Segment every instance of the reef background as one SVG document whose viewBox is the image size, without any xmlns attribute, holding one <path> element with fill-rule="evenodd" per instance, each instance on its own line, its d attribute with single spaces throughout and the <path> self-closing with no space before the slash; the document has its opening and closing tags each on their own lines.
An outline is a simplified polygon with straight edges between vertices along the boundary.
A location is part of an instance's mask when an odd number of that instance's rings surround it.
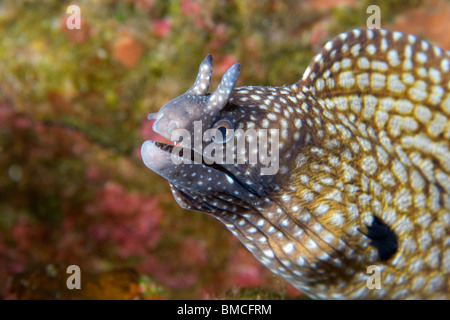
<svg viewBox="0 0 450 320">
<path fill-rule="evenodd" d="M 0 4 L 0 297 L 7 299 L 113 299 L 302 298 L 301 293 L 267 270 L 215 219 L 202 213 L 181 210 L 171 195 L 167 182 L 146 168 L 141 161 L 139 149 L 150 133 L 146 114 L 157 111 L 164 103 L 181 94 L 193 84 L 199 64 L 208 53 L 214 56 L 213 89 L 230 64 L 240 61 L 242 69 L 237 85 L 284 85 L 298 81 L 315 53 L 335 35 L 356 27 L 365 27 L 368 18 L 367 7 L 374 4 L 381 8 L 381 28 L 412 33 L 450 50 L 450 2 L 441 0 L 396 0 L 388 1 L 324 0 L 306 1 L 171 0 L 102 0 L 92 1 L 30 0 L 26 1 L 2 0 Z M 79 265 L 82 272 L 82 290 L 67 290 L 66 285 L 68 265 Z M 66 22 L 70 15 L 65 12 L 72 3 L 81 8 L 81 30 L 68 30 Z"/>
</svg>

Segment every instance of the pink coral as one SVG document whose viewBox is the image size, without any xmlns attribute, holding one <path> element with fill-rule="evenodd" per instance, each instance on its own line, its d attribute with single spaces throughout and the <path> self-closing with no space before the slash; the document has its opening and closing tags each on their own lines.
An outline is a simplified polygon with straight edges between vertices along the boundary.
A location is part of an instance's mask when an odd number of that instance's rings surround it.
<svg viewBox="0 0 450 320">
<path fill-rule="evenodd" d="M 181 3 L 181 11 L 182 15 L 193 15 L 197 14 L 201 11 L 201 7 L 200 4 L 194 1 L 190 0 L 182 0 Z"/>
<path fill-rule="evenodd" d="M 230 263 L 233 267 L 231 270 L 231 284 L 240 287 L 244 287 L 261 286 L 262 274 L 262 267 L 251 254 L 250 254 L 243 248 L 241 248 L 230 257 Z"/>
<path fill-rule="evenodd" d="M 89 230 L 90 234 L 98 240 L 106 241 L 112 244 L 116 249 L 118 255 L 122 258 L 127 258 L 133 256 L 143 256 L 156 245 L 161 235 L 159 228 L 159 224 L 163 215 L 161 209 L 159 209 L 156 199 L 146 197 L 142 195 L 134 193 L 126 193 L 119 184 L 110 181 L 106 183 L 101 191 L 97 195 L 98 199 L 94 208 L 90 207 L 89 211 L 98 211 L 102 218 L 101 223 L 91 225 Z"/>
<path fill-rule="evenodd" d="M 223 58 L 219 63 L 216 68 L 218 69 L 218 73 L 222 74 L 222 73 L 226 72 L 227 69 L 236 62 L 236 58 L 230 55 L 227 55 L 223 57 Z"/>
<path fill-rule="evenodd" d="M 152 22 L 153 32 L 153 34 L 157 37 L 163 37 L 167 35 L 170 32 L 171 28 L 171 20 L 167 18 L 163 18 L 165 19 L 157 19 Z"/>
</svg>

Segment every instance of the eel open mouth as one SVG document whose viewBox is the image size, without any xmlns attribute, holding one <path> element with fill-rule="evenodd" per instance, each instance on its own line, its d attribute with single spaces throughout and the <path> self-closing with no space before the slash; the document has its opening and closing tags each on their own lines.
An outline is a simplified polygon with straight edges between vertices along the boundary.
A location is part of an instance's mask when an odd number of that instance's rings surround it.
<svg viewBox="0 0 450 320">
<path fill-rule="evenodd" d="M 166 138 L 155 131 L 153 129 L 153 125 L 155 121 L 156 120 L 152 119 L 148 121 L 150 121 L 150 132 L 147 137 L 147 139 L 158 143 L 161 144 L 175 146 L 177 145 L 177 142 L 171 141 Z"/>
<path fill-rule="evenodd" d="M 204 159 L 204 155 L 200 155 L 197 159 L 201 159 L 201 162 L 195 162 L 194 154 L 199 152 L 191 148 L 185 147 L 181 151 L 173 152 L 174 147 L 177 146 L 183 147 L 178 142 L 171 141 L 166 138 L 152 129 L 147 137 L 148 139 L 142 146 L 141 152 L 145 165 L 173 183 L 176 182 L 169 178 L 184 166 L 183 164 L 175 164 L 172 157 L 181 157 L 179 153 L 183 153 L 183 157 L 190 159 L 192 164 L 196 165 L 200 165 L 213 171 L 224 175 L 229 181 L 233 181 L 243 189 L 252 194 L 257 195 L 259 193 L 247 184 L 243 182 L 234 174 L 223 165 L 216 163 L 207 163 Z M 188 156 L 184 156 L 184 152 L 189 152 Z M 152 125 L 153 125 L 154 120 L 150 120 Z M 177 166 L 182 166 L 178 170 Z"/>
</svg>

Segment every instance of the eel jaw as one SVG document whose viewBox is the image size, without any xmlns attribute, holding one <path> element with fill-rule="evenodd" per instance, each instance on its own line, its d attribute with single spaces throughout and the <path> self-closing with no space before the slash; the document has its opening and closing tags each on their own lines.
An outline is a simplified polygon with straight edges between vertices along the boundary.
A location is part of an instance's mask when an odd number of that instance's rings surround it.
<svg viewBox="0 0 450 320">
<path fill-rule="evenodd" d="M 192 160 L 188 163 L 184 163 L 177 152 L 172 152 L 176 146 L 155 141 L 148 140 L 144 142 L 141 148 L 141 155 L 144 163 L 148 168 L 167 180 L 173 189 L 180 191 L 175 198 L 181 207 L 203 211 L 199 206 L 199 202 L 193 202 L 188 198 L 181 199 L 180 194 L 185 194 L 189 196 L 193 199 L 202 198 L 206 199 L 218 194 L 224 195 L 241 200 L 252 205 L 255 200 L 260 196 L 256 191 L 241 180 L 224 166 L 217 164 L 208 164 L 203 161 L 199 163 Z"/>
</svg>

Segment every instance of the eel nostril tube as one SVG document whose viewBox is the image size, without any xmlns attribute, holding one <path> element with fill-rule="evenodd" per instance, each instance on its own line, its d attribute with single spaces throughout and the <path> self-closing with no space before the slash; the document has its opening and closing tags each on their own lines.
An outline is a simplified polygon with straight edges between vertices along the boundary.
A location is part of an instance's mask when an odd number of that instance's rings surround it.
<svg viewBox="0 0 450 320">
<path fill-rule="evenodd" d="M 150 120 L 157 120 L 158 116 L 158 112 L 154 112 L 156 113 L 150 113 L 147 115 L 147 119 Z"/>
</svg>

